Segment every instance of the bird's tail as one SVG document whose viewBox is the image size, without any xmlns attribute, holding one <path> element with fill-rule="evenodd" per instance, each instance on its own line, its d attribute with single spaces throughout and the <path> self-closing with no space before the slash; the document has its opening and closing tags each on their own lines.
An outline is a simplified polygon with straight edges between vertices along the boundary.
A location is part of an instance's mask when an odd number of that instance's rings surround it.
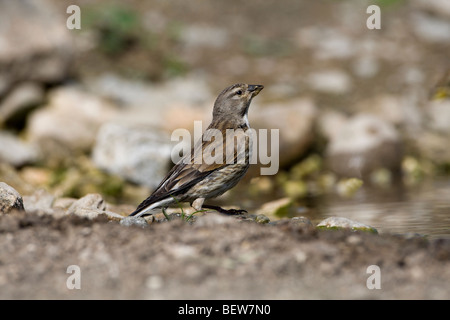
<svg viewBox="0 0 450 320">
<path fill-rule="evenodd" d="M 164 199 L 159 201 L 153 202 L 149 202 L 147 198 L 145 201 L 144 201 L 138 206 L 136 210 L 129 214 L 129 216 L 133 216 L 138 217 L 145 215 L 151 215 L 150 211 L 154 209 L 159 207 L 163 207 L 171 203 L 171 198 L 168 199 Z"/>
<path fill-rule="evenodd" d="M 128 215 L 132 216 L 139 217 L 146 214 L 147 213 L 148 215 L 148 212 L 158 207 L 158 203 L 153 203 L 147 206 L 143 207 L 140 205 L 131 213 Z"/>
</svg>

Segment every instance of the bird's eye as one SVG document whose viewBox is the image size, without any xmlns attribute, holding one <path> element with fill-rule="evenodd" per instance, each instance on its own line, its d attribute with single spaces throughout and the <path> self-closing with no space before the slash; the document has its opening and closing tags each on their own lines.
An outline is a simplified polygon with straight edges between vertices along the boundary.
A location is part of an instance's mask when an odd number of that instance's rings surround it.
<svg viewBox="0 0 450 320">
<path fill-rule="evenodd" d="M 236 92 L 237 95 L 242 95 L 243 93 L 243 91 L 241 90 L 239 90 L 237 91 Z"/>
</svg>

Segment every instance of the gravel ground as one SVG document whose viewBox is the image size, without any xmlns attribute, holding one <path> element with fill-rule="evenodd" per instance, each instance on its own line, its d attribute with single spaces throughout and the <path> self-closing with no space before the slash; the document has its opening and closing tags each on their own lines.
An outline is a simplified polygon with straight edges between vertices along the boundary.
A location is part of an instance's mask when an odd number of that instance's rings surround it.
<svg viewBox="0 0 450 320">
<path fill-rule="evenodd" d="M 273 225 L 261 224 L 209 213 L 190 223 L 177 219 L 168 222 L 154 223 L 145 228 L 123 226 L 116 222 L 101 218 L 91 220 L 74 216 L 56 217 L 22 212 L 0 215 L 0 299 L 450 299 L 450 241 L 441 239 L 407 238 L 384 234 L 374 234 L 341 230 L 319 231 L 313 227 L 297 226 L 287 221 Z M 372 271 L 371 265 L 379 266 L 379 270 Z M 381 288 L 369 289 L 372 284 Z"/>
</svg>

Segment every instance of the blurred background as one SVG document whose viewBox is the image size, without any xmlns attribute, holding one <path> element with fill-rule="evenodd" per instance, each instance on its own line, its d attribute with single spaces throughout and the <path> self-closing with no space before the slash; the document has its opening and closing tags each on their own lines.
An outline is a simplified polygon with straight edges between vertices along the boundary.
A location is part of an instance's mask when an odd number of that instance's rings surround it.
<svg viewBox="0 0 450 320">
<path fill-rule="evenodd" d="M 227 86 L 240 82 L 263 84 L 266 88 L 253 102 L 248 115 L 253 128 L 280 129 L 280 171 L 274 176 L 260 176 L 257 165 L 237 187 L 215 201 L 223 205 L 233 205 L 277 219 L 303 215 L 314 221 L 335 215 L 348 217 L 374 226 L 383 231 L 426 235 L 430 237 L 450 237 L 450 4 L 447 0 L 427 0 L 257 1 L 97 1 L 23 0 L 19 1 L 0 1 L 0 179 L 36 203 L 77 199 L 89 193 L 99 193 L 124 216 L 147 196 L 171 167 L 172 131 L 178 128 L 192 129 L 195 120 L 203 120 L 205 129 L 209 122 L 215 97 Z M 373 3 L 381 8 L 381 29 L 367 29 L 366 22 L 371 15 L 365 11 Z M 67 21 L 73 15 L 66 10 L 72 4 L 80 7 L 80 29 L 67 29 Z"/>
</svg>

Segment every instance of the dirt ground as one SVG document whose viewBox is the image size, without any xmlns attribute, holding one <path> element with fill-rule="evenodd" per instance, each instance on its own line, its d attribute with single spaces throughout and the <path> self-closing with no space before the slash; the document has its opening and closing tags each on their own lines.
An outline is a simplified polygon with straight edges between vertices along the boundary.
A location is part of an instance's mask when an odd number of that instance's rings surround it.
<svg viewBox="0 0 450 320">
<path fill-rule="evenodd" d="M 0 299 L 450 299 L 450 241 L 441 239 L 407 238 L 392 235 L 345 231 L 322 231 L 286 222 L 272 225 L 249 222 L 233 217 L 210 214 L 200 217 L 192 224 L 178 219 L 168 222 L 154 223 L 145 228 L 124 226 L 116 222 L 101 218 L 90 220 L 74 216 L 59 218 L 22 212 L 0 215 Z M 373 269 L 372 265 L 379 266 L 378 271 Z M 368 289 L 378 284 L 379 288 Z"/>
</svg>

